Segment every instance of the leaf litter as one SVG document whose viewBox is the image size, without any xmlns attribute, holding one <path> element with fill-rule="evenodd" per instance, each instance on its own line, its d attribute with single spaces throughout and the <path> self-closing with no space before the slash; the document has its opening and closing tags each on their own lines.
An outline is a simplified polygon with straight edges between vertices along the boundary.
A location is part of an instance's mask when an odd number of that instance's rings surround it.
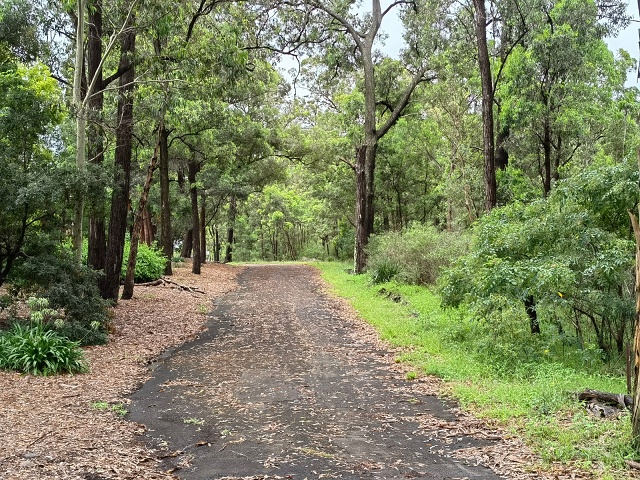
<svg viewBox="0 0 640 480">
<path fill-rule="evenodd" d="M 174 475 L 161 470 L 157 452 L 142 441 L 145 427 L 122 418 L 114 411 L 93 408 L 96 403 L 128 406 L 128 396 L 150 377 L 149 365 L 164 351 L 196 337 L 208 320 L 206 312 L 211 310 L 215 299 L 237 287 L 236 277 L 241 269 L 217 264 L 204 264 L 201 275 L 190 274 L 190 265 L 174 268 L 173 282 L 203 290 L 204 294 L 178 288 L 167 282 L 159 286 L 136 286 L 133 300 L 120 300 L 113 310 L 112 332 L 107 345 L 84 348 L 91 370 L 88 374 L 40 377 L 0 371 L 0 480 L 65 479 L 102 480 L 113 479 L 174 479 Z"/>
<path fill-rule="evenodd" d="M 51 377 L 36 377 L 7 372 L 0 372 L 0 479 L 7 480 L 60 479 L 108 480 L 113 479 L 175 479 L 178 471 L 189 466 L 191 457 L 182 451 L 172 452 L 181 457 L 175 468 L 163 470 L 162 459 L 173 454 L 161 445 L 152 448 L 145 440 L 146 426 L 122 419 L 113 410 L 100 410 L 91 406 L 97 402 L 127 406 L 128 396 L 150 377 L 150 366 L 160 354 L 197 336 L 209 319 L 203 311 L 211 310 L 214 299 L 234 289 L 240 268 L 207 263 L 200 276 L 191 274 L 188 266 L 176 268 L 172 280 L 205 291 L 204 295 L 188 290 L 174 288 L 166 281 L 159 286 L 137 286 L 132 300 L 119 302 L 114 309 L 113 332 L 107 345 L 85 348 L 92 370 L 88 374 Z M 489 467 L 509 479 L 592 479 L 568 466 L 557 465 L 542 471 L 540 460 L 518 437 L 454 408 L 455 420 L 447 421 L 424 412 L 415 416 L 421 435 L 435 439 L 442 454 Z M 400 352 L 379 339 L 377 332 L 362 320 L 344 301 L 336 300 L 336 308 L 348 322 L 352 345 L 348 359 L 354 364 L 361 364 L 362 358 L 354 358 L 354 351 L 373 353 L 388 365 L 388 370 L 398 379 L 393 388 L 406 391 L 408 399 L 424 395 L 442 396 L 446 392 L 438 378 L 424 376 L 410 382 L 404 380 L 410 368 L 394 360 Z M 464 435 L 489 441 L 484 447 L 456 448 L 457 440 Z M 371 428 L 383 430 L 398 420 L 392 416 L 371 417 Z M 186 394 L 197 395 L 202 385 L 187 381 L 174 381 L 165 386 L 192 389 Z M 261 480 L 287 478 L 279 475 L 242 477 L 223 477 L 218 480 Z M 274 421 L 265 426 L 264 435 L 274 435 L 286 427 Z M 234 404 L 233 396 L 221 381 L 215 393 Z M 372 462 L 353 466 L 354 471 L 370 472 L 382 467 Z M 299 450 L 321 456 L 328 454 L 310 445 L 302 445 Z M 243 359 L 225 357 L 230 365 Z M 211 446 L 209 442 L 201 441 L 194 446 Z M 272 458 L 264 459 L 275 464 L 283 459 Z M 254 402 L 254 407 L 259 415 L 260 402 Z M 322 435 L 332 435 L 336 433 L 329 430 Z M 243 442 L 244 437 L 228 443 Z"/>
</svg>

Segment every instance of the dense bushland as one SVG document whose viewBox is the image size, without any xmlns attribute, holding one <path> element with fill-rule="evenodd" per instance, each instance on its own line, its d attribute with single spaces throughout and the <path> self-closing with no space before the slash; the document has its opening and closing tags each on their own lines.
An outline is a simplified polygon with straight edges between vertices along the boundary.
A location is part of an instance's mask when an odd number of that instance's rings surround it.
<svg viewBox="0 0 640 480">
<path fill-rule="evenodd" d="M 110 303 L 101 297 L 98 287 L 99 273 L 87 266 L 77 264 L 69 250 L 63 247 L 58 247 L 48 242 L 43 250 L 35 251 L 15 268 L 9 280 L 10 284 L 9 291 L 17 297 L 35 296 L 47 299 L 51 307 L 63 313 L 64 322 L 60 322 L 54 327 L 58 332 L 71 340 L 80 342 L 84 345 L 101 344 L 106 342 L 109 317 L 108 308 Z"/>
<path fill-rule="evenodd" d="M 475 318 L 493 325 L 496 330 L 514 330 L 504 326 L 529 323 L 529 332 L 552 334 L 559 345 L 574 344 L 583 349 L 596 348 L 606 355 L 621 353 L 633 336 L 633 325 L 635 314 L 634 277 L 635 246 L 629 228 L 628 211 L 633 210 L 637 200 L 638 171 L 634 161 L 613 165 L 593 166 L 559 183 L 547 198 L 527 204 L 516 202 L 494 210 L 475 225 L 473 242 L 470 253 L 462 256 L 441 277 L 440 287 L 445 305 L 467 305 Z"/>
<path fill-rule="evenodd" d="M 373 237 L 368 250 L 369 257 L 368 269 L 374 283 L 380 283 L 395 279 L 403 283 L 421 285 L 434 285 L 442 268 L 449 265 L 468 250 L 468 241 L 467 236 L 459 233 L 443 232 L 439 231 L 433 226 L 414 223 L 408 229 L 397 232 L 392 231 Z"/>
</svg>

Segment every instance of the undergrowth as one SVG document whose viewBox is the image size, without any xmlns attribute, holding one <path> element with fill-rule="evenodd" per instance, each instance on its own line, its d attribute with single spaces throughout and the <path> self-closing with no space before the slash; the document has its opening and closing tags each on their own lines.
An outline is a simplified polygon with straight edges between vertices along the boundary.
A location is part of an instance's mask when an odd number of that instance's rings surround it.
<svg viewBox="0 0 640 480">
<path fill-rule="evenodd" d="M 625 460 L 632 458 L 630 418 L 625 415 L 615 420 L 601 420 L 587 414 L 577 401 L 576 393 L 586 388 L 619 393 L 626 390 L 622 364 L 615 361 L 603 362 L 599 352 L 564 344 L 550 332 L 535 338 L 528 334 L 524 325 L 521 332 L 505 327 L 504 331 L 471 319 L 463 309 L 442 308 L 440 298 L 427 288 L 393 283 L 374 284 L 368 275 L 349 275 L 347 265 L 336 263 L 318 263 L 324 278 L 333 286 L 335 294 L 348 300 L 364 319 L 376 328 L 383 339 L 405 351 L 398 359 L 411 365 L 417 371 L 441 377 L 450 393 L 460 402 L 461 406 L 479 417 L 493 420 L 521 436 L 536 450 L 545 464 L 560 462 L 577 466 L 603 479 L 627 479 Z"/>
<path fill-rule="evenodd" d="M 14 323 L 8 331 L 0 333 L 0 368 L 35 375 L 51 375 L 65 373 L 77 373 L 87 371 L 87 365 L 85 361 L 83 352 L 79 347 L 79 342 L 72 341 L 50 328 L 45 322 L 55 315 L 56 311 L 48 308 L 48 300 L 41 298 L 31 298 L 27 302 L 31 311 L 29 324 Z"/>
</svg>

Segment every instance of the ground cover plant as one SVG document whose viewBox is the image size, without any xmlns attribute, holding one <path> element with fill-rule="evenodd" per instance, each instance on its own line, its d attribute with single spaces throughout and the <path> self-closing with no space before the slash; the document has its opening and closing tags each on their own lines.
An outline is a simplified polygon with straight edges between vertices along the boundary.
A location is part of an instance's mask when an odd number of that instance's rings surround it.
<svg viewBox="0 0 640 480">
<path fill-rule="evenodd" d="M 336 294 L 347 299 L 361 315 L 379 331 L 382 338 L 403 351 L 398 360 L 409 363 L 414 370 L 444 378 L 447 391 L 475 415 L 501 425 L 517 435 L 523 435 L 529 444 L 536 448 L 549 469 L 557 461 L 591 472 L 601 479 L 619 479 L 627 476 L 625 460 L 633 457 L 630 420 L 626 412 L 614 419 L 604 420 L 588 415 L 574 394 L 586 388 L 623 393 L 626 387 L 621 365 L 611 360 L 605 363 L 597 350 L 583 350 L 567 345 L 562 349 L 549 349 L 546 336 L 541 335 L 537 342 L 520 342 L 521 338 L 509 330 L 495 331 L 491 325 L 476 320 L 463 308 L 442 308 L 440 297 L 428 288 L 394 283 L 374 284 L 369 276 L 354 276 L 348 274 L 346 265 L 335 263 L 318 263 L 324 279 L 332 285 Z M 526 333 L 528 326 L 525 319 L 520 329 Z"/>
<path fill-rule="evenodd" d="M 0 368 L 35 375 L 50 375 L 64 373 L 79 373 L 87 371 L 88 367 L 79 343 L 70 340 L 53 329 L 53 322 L 56 321 L 57 312 L 49 308 L 47 299 L 32 297 L 26 302 L 31 311 L 28 324 L 15 322 L 8 331 L 0 333 Z"/>
</svg>

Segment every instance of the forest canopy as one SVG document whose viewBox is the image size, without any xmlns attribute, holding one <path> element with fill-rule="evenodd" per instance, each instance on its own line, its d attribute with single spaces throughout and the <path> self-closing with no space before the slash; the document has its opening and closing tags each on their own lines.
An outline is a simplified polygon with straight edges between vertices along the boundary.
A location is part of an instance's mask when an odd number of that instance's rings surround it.
<svg viewBox="0 0 640 480">
<path fill-rule="evenodd" d="M 467 308 L 478 321 L 511 326 L 529 335 L 553 331 L 586 349 L 590 344 L 607 356 L 621 353 L 634 332 L 634 238 L 628 214 L 638 205 L 639 92 L 625 81 L 637 63 L 629 51 L 610 52 L 605 40 L 629 24 L 625 1 L 544 0 L 425 0 L 388 2 L 195 0 L 182 2 L 98 0 L 67 2 L 3 0 L 0 4 L 0 194 L 4 210 L 0 221 L 0 284 L 13 293 L 37 294 L 68 313 L 64 331 L 74 340 L 92 343 L 106 340 L 106 304 L 131 295 L 136 281 L 150 281 L 172 273 L 172 264 L 190 257 L 193 273 L 199 274 L 203 262 L 319 259 L 353 261 L 353 273 L 369 272 L 374 280 L 437 285 L 445 304 Z M 398 54 L 389 55 L 384 40 L 403 42 Z"/>
</svg>

